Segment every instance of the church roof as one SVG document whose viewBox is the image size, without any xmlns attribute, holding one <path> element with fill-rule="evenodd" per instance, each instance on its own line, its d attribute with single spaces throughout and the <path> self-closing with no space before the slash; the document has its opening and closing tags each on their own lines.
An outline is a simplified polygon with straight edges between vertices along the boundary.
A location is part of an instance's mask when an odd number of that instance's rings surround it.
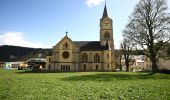
<svg viewBox="0 0 170 100">
<path fill-rule="evenodd" d="M 106 17 L 108 17 L 107 9 L 106 4 L 105 5 L 102 18 L 103 19 Z"/>
<path fill-rule="evenodd" d="M 108 50 L 109 49 L 108 46 L 101 46 L 100 41 L 74 41 L 75 44 L 79 47 L 81 51 L 95 51 Z"/>
</svg>

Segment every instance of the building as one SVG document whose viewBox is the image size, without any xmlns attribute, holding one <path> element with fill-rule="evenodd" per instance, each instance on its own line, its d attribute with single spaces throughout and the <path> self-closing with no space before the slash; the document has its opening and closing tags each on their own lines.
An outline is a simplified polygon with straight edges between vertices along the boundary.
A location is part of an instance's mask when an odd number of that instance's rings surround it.
<svg viewBox="0 0 170 100">
<path fill-rule="evenodd" d="M 144 69 L 144 55 L 129 55 L 130 60 L 131 59 L 129 63 L 129 70 L 132 71 L 142 71 L 140 70 Z M 121 62 L 122 66 L 122 70 L 126 70 L 125 59 L 123 54 L 122 56 L 121 59 L 122 57 Z"/>
<path fill-rule="evenodd" d="M 21 67 L 19 66 L 25 62 L 21 62 L 19 61 L 17 62 L 3 62 L 1 66 L 5 69 L 17 69 L 19 67 Z"/>
<path fill-rule="evenodd" d="M 36 66 L 36 69 L 41 69 L 45 68 L 46 62 L 46 58 L 32 58 L 28 60 L 27 61 L 27 67 L 31 69 L 34 67 L 34 70 Z"/>
<path fill-rule="evenodd" d="M 157 61 L 158 69 L 159 70 L 170 70 L 170 43 L 168 43 L 168 45 L 162 50 L 158 52 L 160 53 L 158 53 L 160 57 L 159 58 Z M 145 69 L 152 70 L 152 64 L 151 60 L 147 57 L 145 57 L 145 60 L 144 65 Z"/>
<path fill-rule="evenodd" d="M 158 62 L 157 60 L 158 70 L 170 70 L 170 57 L 165 57 L 167 58 L 159 58 Z M 151 70 L 152 70 L 152 63 L 148 57 L 146 57 L 144 64 L 144 69 Z"/>
<path fill-rule="evenodd" d="M 46 68 L 47 70 L 64 71 L 115 71 L 116 67 L 115 69 L 114 51 L 114 47 L 113 30 L 113 23 L 111 18 L 109 18 L 106 5 L 105 5 L 102 18 L 100 20 L 100 41 L 74 41 L 70 39 L 67 35 L 62 38 L 52 49 L 52 54 L 46 57 Z"/>
<path fill-rule="evenodd" d="M 4 68 L 3 67 L 5 63 L 4 62 L 0 62 L 0 68 Z"/>
</svg>

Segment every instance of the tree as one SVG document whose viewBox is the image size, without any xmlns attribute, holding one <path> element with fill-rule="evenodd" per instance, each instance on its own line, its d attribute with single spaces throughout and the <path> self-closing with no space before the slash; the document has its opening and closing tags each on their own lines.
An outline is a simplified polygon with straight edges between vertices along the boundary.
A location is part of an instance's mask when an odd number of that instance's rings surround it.
<svg viewBox="0 0 170 100">
<path fill-rule="evenodd" d="M 122 54 L 123 56 L 122 51 L 121 49 L 119 50 L 115 50 L 115 54 L 114 52 L 115 56 L 116 60 L 115 58 L 116 62 L 115 60 L 116 67 L 120 69 L 121 72 L 122 70 L 122 64 L 121 59 L 122 61 Z"/>
<path fill-rule="evenodd" d="M 157 64 L 157 60 L 158 60 L 160 56 L 158 53 L 159 51 L 163 49 L 170 39 L 170 14 L 168 13 L 167 12 L 168 9 L 166 0 L 140 0 L 138 4 L 136 6 L 133 13 L 132 14 L 129 19 L 130 19 L 123 32 L 124 32 L 124 36 L 129 39 L 133 42 L 136 43 L 139 48 L 143 48 L 145 52 L 145 55 L 149 58 L 152 63 L 152 70 L 154 73 L 157 72 L 158 69 Z"/>
<path fill-rule="evenodd" d="M 167 51 L 167 55 L 170 56 L 170 46 L 169 46 Z"/>
<path fill-rule="evenodd" d="M 120 48 L 121 46 L 121 51 L 123 55 L 125 60 L 126 70 L 126 71 L 130 71 L 129 70 L 130 61 L 132 60 L 131 57 L 132 53 L 133 45 L 130 40 L 129 40 L 125 38 L 124 37 L 123 43 L 122 41 Z"/>
</svg>

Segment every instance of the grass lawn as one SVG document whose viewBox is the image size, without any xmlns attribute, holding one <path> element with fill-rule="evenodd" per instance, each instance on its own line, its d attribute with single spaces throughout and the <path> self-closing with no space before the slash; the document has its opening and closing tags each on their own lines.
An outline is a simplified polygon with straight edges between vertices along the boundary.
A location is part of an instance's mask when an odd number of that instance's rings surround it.
<svg viewBox="0 0 170 100">
<path fill-rule="evenodd" d="M 161 74 L 157 73 L 157 74 L 144 73 L 122 72 L 82 72 L 60 73 L 34 73 L 15 70 L 6 70 L 0 69 L 0 100 L 4 100 L 5 99 L 9 100 L 32 99 L 38 100 L 41 99 L 45 99 L 50 100 L 48 99 L 63 100 L 77 100 L 81 99 L 85 100 L 90 99 L 95 100 L 99 100 L 103 99 L 108 100 L 112 99 L 113 100 L 166 100 L 170 99 L 170 74 Z"/>
</svg>

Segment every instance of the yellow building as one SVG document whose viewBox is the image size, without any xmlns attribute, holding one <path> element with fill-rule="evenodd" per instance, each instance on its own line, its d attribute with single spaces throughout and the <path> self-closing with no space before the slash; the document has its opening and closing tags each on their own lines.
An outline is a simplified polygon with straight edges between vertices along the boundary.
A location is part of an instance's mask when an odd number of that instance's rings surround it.
<svg viewBox="0 0 170 100">
<path fill-rule="evenodd" d="M 102 18 L 100 20 L 100 41 L 72 41 L 67 35 L 61 39 L 61 41 L 54 46 L 53 45 L 52 54 L 46 57 L 46 64 L 47 70 L 62 71 L 115 71 L 116 67 L 115 69 L 114 51 L 114 47 L 113 30 L 112 20 L 108 15 L 106 5 L 105 5 Z"/>
</svg>

